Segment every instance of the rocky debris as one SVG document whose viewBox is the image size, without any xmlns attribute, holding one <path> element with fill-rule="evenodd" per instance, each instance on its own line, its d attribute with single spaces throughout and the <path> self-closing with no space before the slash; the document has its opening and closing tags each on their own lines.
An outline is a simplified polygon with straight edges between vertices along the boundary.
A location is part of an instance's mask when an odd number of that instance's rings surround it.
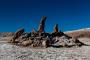
<svg viewBox="0 0 90 60">
<path fill-rule="evenodd" d="M 14 44 L 21 46 L 19 45 L 23 46 L 38 47 L 51 47 L 49 46 L 56 47 L 65 47 L 80 46 L 85 45 L 85 44 L 81 42 L 77 39 L 71 37 L 67 35 L 60 31 L 59 32 L 58 25 L 57 23 L 54 28 L 54 32 L 52 33 L 46 33 L 44 30 L 45 26 L 45 22 L 46 18 L 47 17 L 43 16 L 40 23 L 38 31 L 37 32 L 34 28 L 32 31 L 33 32 L 26 33 L 25 34 L 24 29 L 20 29 L 16 32 L 15 33 L 11 41 L 9 42 L 14 43 L 16 43 Z"/>
</svg>

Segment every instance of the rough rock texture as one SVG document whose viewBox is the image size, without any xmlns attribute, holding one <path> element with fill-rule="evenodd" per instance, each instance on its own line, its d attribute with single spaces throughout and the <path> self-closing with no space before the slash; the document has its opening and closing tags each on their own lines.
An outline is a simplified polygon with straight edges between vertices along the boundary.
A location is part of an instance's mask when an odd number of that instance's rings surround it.
<svg viewBox="0 0 90 60">
<path fill-rule="evenodd" d="M 28 39 L 30 40 L 22 41 L 21 45 L 22 44 L 23 46 L 27 46 L 32 44 L 32 40 Z"/>
<path fill-rule="evenodd" d="M 24 29 L 18 29 L 20 30 L 16 31 L 13 38 L 14 40 L 18 38 L 22 35 L 23 32 L 24 34 Z"/>
<path fill-rule="evenodd" d="M 24 34 L 24 29 L 20 29 L 18 30 L 17 30 L 11 40 L 12 43 L 16 41 L 14 40 L 18 38 L 22 35 L 23 32 Z"/>
<path fill-rule="evenodd" d="M 61 37 L 55 37 L 52 39 L 56 42 L 52 45 L 57 46 L 63 46 L 63 47 L 67 46 L 71 46 L 75 45 L 75 43 L 73 39 L 68 39 L 67 37 L 63 36 Z"/>
<path fill-rule="evenodd" d="M 33 31 L 29 33 L 25 33 L 24 30 L 25 29 L 20 29 L 16 32 L 15 33 L 13 37 L 10 42 L 20 46 L 24 46 L 39 47 L 51 47 L 49 46 L 58 47 L 62 47 L 60 46 L 64 47 L 79 46 L 86 45 L 84 43 L 80 42 L 77 38 L 73 38 L 67 35 L 60 31 L 59 32 L 58 25 L 57 23 L 54 28 L 54 32 L 52 33 L 47 33 L 44 31 L 46 18 L 47 17 L 43 16 L 40 22 L 39 28 L 38 31 L 35 31 L 33 28 Z"/>
<path fill-rule="evenodd" d="M 43 16 L 40 22 L 39 28 L 38 31 L 40 32 L 44 32 L 45 24 L 46 17 L 44 16 Z"/>
</svg>

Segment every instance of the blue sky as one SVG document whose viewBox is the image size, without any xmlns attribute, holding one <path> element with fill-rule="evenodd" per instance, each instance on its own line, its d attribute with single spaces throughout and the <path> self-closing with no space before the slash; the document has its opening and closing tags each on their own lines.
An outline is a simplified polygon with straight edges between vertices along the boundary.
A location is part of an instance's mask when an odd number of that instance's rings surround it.
<svg viewBox="0 0 90 60">
<path fill-rule="evenodd" d="M 63 31 L 68 31 L 84 28 L 90 28 L 90 0 L 0 0 L 0 32 L 15 32 L 17 29 L 21 28 L 25 28 L 26 32 L 30 32 L 32 29 L 33 28 L 37 29 L 39 24 L 39 22 L 42 16 L 47 16 L 46 24 L 45 29 L 46 32 L 51 32 L 53 31 L 53 27 L 55 24 L 59 24 L 59 29 Z"/>
</svg>

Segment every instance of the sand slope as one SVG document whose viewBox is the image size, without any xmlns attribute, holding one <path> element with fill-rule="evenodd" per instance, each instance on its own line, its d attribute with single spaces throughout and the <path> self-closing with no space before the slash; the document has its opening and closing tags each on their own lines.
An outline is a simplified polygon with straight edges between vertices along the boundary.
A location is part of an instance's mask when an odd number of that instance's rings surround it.
<svg viewBox="0 0 90 60">
<path fill-rule="evenodd" d="M 63 32 L 66 34 L 72 37 L 77 38 L 87 37 L 90 38 L 90 28 L 84 28 L 86 29 L 82 29 L 71 31 Z"/>
</svg>

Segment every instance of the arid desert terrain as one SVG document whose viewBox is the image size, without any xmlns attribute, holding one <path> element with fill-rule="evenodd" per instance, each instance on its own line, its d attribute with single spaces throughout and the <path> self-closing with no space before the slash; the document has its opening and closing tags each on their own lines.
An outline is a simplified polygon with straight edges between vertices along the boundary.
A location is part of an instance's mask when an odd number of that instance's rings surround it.
<svg viewBox="0 0 90 60">
<path fill-rule="evenodd" d="M 6 33 L 0 33 L 0 60 L 90 60 L 90 46 L 86 46 L 76 47 L 77 46 L 68 48 L 66 47 L 56 48 L 52 47 L 44 48 L 37 48 L 23 47 L 18 46 L 10 44 L 11 43 L 7 43 L 7 40 L 11 39 L 13 34 L 14 33 L 11 33 L 7 32 L 9 33 L 4 34 Z M 82 29 L 73 31 L 65 32 L 64 33 L 75 38 L 77 37 L 80 41 L 86 44 L 90 45 L 90 28 L 85 28 L 87 29 Z"/>
</svg>

